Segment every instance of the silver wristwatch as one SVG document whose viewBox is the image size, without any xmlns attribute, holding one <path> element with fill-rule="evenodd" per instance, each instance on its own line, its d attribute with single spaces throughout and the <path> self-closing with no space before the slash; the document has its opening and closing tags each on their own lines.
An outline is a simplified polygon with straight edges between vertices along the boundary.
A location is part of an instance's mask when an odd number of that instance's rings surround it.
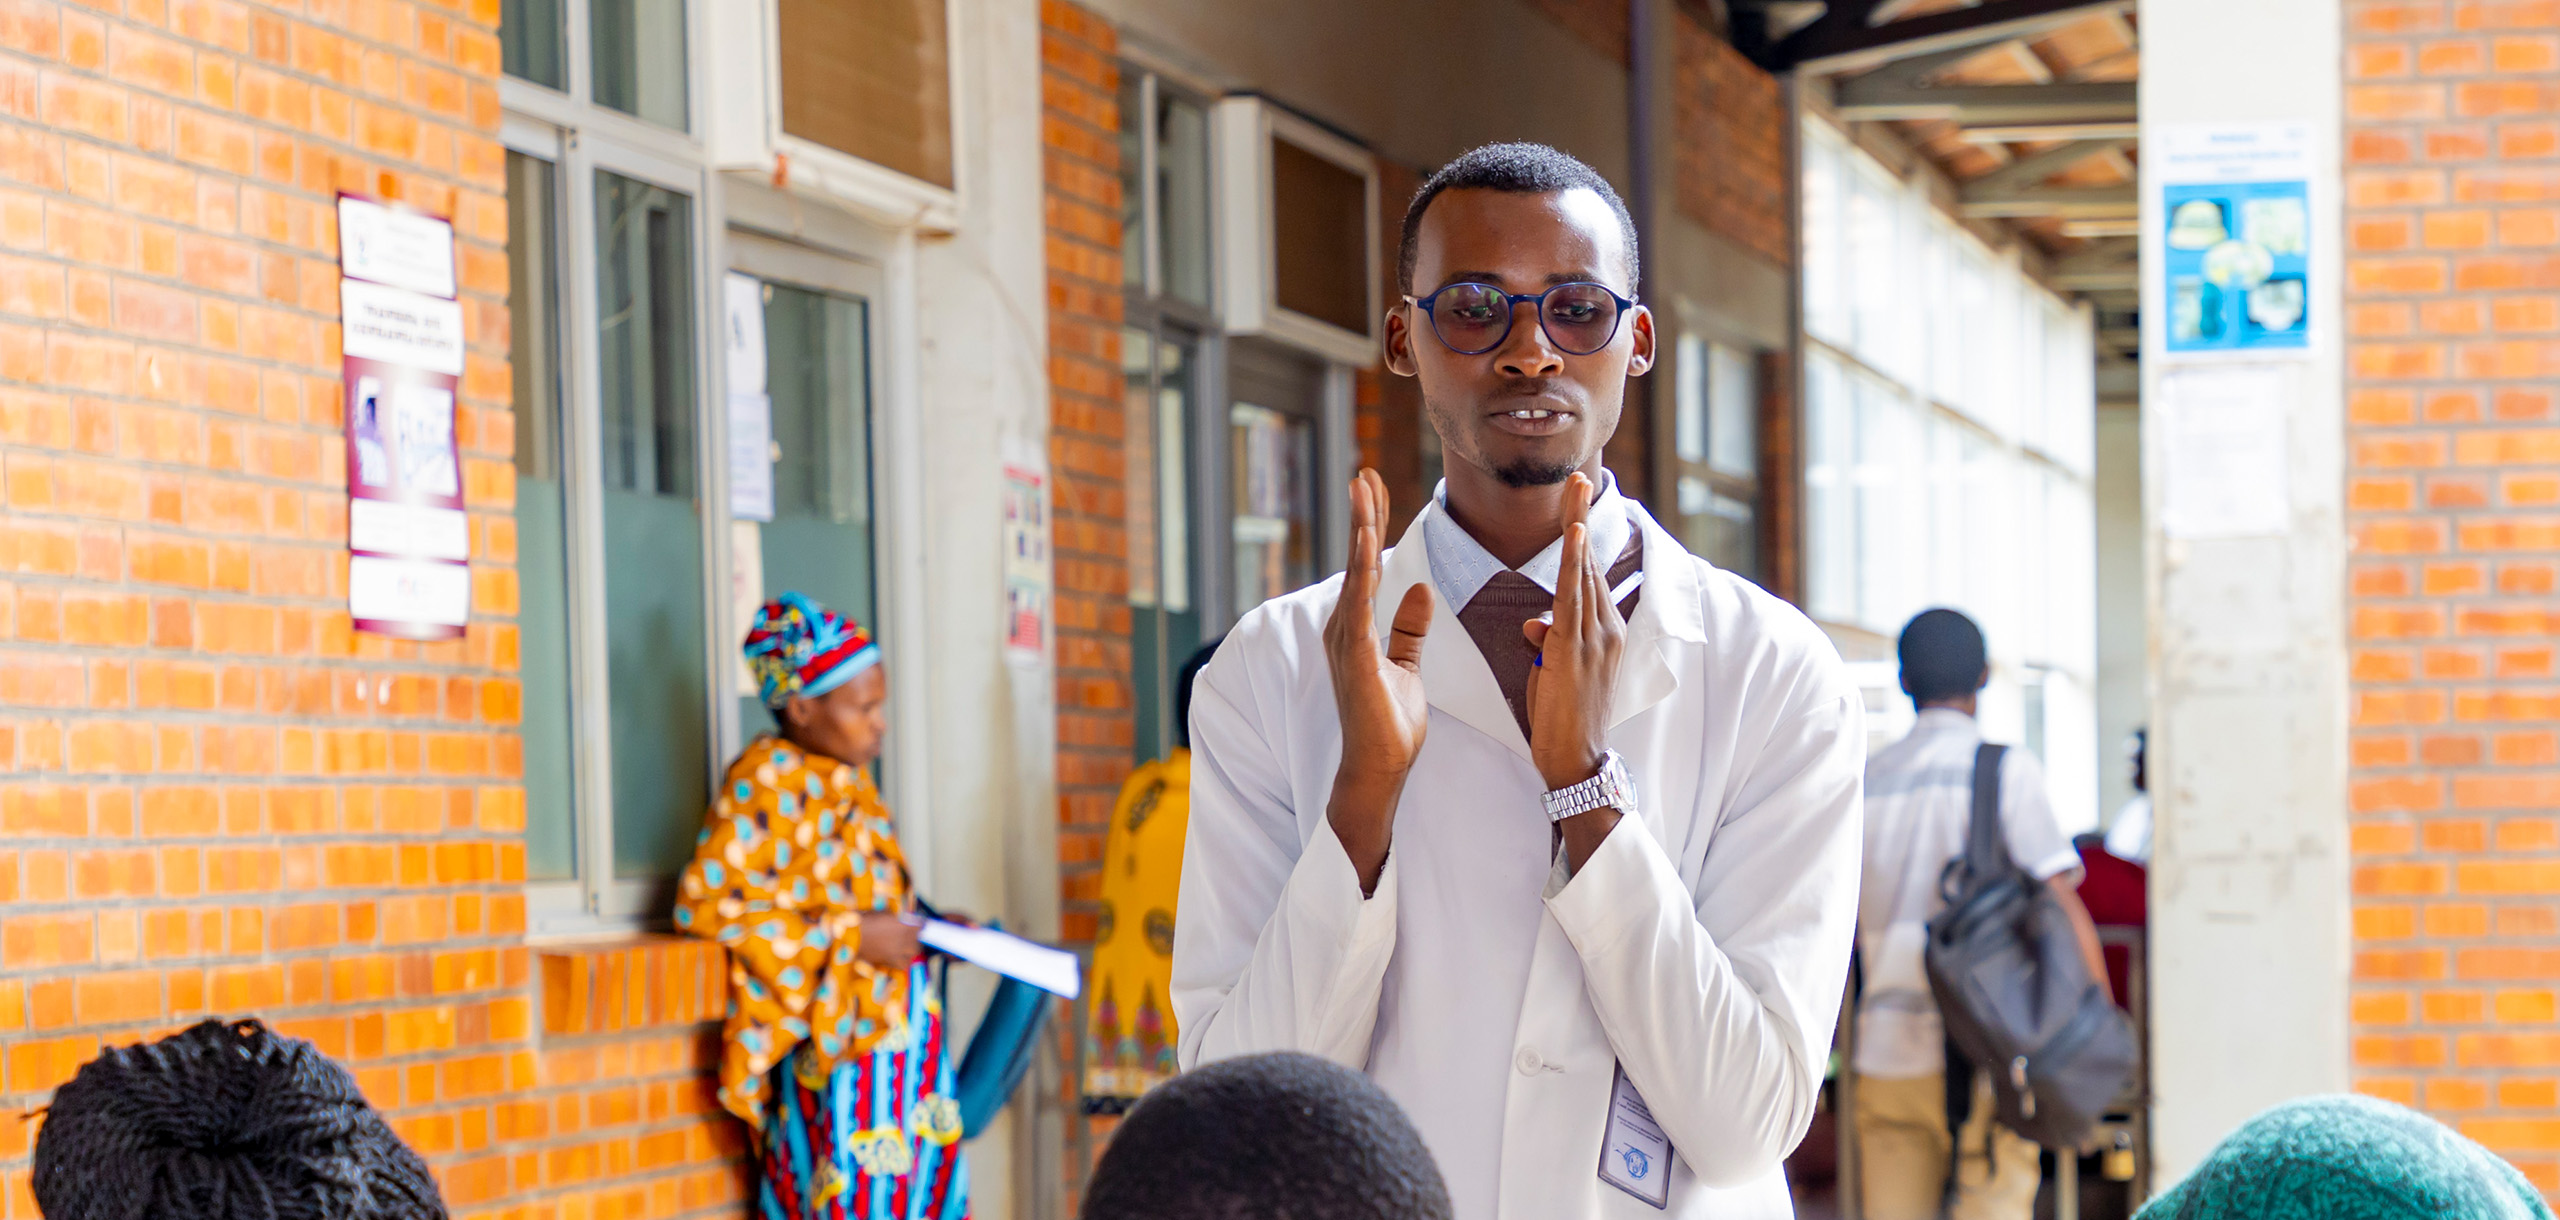
<svg viewBox="0 0 2560 1220">
<path fill-rule="evenodd" d="M 1637 812 L 1633 782 L 1621 756 L 1614 749 L 1604 750 L 1597 773 L 1591 778 L 1564 788 L 1544 793 L 1545 807 L 1551 822 L 1558 822 L 1599 808 L 1614 808 L 1624 815 L 1632 816 Z"/>
</svg>

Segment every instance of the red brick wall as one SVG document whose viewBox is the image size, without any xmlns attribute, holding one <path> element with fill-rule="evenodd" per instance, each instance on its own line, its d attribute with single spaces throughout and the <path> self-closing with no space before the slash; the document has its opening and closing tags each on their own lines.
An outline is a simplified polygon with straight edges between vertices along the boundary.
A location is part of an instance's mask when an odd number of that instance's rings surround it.
<svg viewBox="0 0 2560 1220">
<path fill-rule="evenodd" d="M 2560 4 L 2352 0 L 2344 7 L 2348 56 L 2346 203 L 2353 699 L 2354 1055 L 2359 1088 L 2422 1106 L 2515 1160 L 2547 1192 L 2560 1192 L 2560 679 L 2553 662 L 2555 572 L 2560 572 L 2560 418 L 2553 413 L 2560 363 L 2560 44 Z"/>
<path fill-rule="evenodd" d="M 1751 63 L 1697 17 L 1685 10 L 1676 18 L 1675 191 L 1680 211 L 1702 226 L 1783 267 L 1795 262 L 1789 212 L 1787 110 L 1779 81 Z"/>
<path fill-rule="evenodd" d="M 1071 946 L 1090 944 L 1097 929 L 1103 842 L 1118 790 L 1133 765 L 1135 710 L 1128 583 L 1120 326 L 1123 319 L 1117 37 L 1108 22 L 1067 0 L 1042 0 L 1045 200 L 1058 675 L 1059 866 L 1062 872 L 1062 936 Z M 1054 1044 L 1065 1071 L 1061 1087 L 1070 1129 L 1065 1174 L 1070 1208 L 1109 1124 L 1080 1117 L 1081 1018 L 1061 1024 Z"/>
<path fill-rule="evenodd" d="M 1044 116 L 1054 533 L 1058 640 L 1059 786 L 1065 939 L 1087 943 L 1095 933 L 1103 839 L 1117 791 L 1131 767 L 1135 733 L 1128 589 L 1119 326 L 1122 319 L 1116 34 L 1102 19 L 1064 0 L 1043 0 Z"/>
<path fill-rule="evenodd" d="M 661 1215 L 734 1210 L 738 1181 L 721 1159 L 735 1132 L 706 1112 L 700 1038 L 718 997 L 648 1003 L 591 1029 L 539 1003 L 524 907 L 504 230 L 494 0 L 367 4 L 0 0 L 0 905 L 0 1109 L 32 1109 L 102 1045 L 139 1040 L 204 1016 L 260 1015 L 350 1064 L 369 1095 L 436 1166 L 459 1215 Z M 456 219 L 470 352 L 457 424 L 473 518 L 475 622 L 463 642 L 424 645 L 353 634 L 347 616 L 333 193 L 343 188 L 408 201 Z M 0 1197 L 10 1218 L 34 1216 L 25 1170 L 33 1124 L 0 1123 Z"/>
<path fill-rule="evenodd" d="M 1623 65 L 1627 62 L 1629 21 L 1626 0 L 1532 0 L 1532 6 L 1595 50 Z"/>
</svg>

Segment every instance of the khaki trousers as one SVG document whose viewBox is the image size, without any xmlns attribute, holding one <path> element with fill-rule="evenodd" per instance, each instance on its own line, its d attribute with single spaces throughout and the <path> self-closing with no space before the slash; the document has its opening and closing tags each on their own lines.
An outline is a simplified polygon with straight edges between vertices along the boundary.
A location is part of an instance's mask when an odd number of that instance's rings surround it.
<svg viewBox="0 0 2560 1220">
<path fill-rule="evenodd" d="M 1935 1074 L 1911 1078 L 1858 1077 L 1855 1089 L 1855 1123 L 1863 1220 L 1938 1220 L 1950 1155 L 1943 1078 Z M 1946 1214 L 1949 1220 L 2031 1220 L 2040 1180 L 2039 1147 L 1992 1121 L 1994 1105 L 1988 1080 L 1978 1082 L 1973 1109 L 1959 1136 L 1958 1183 Z M 1983 1144 L 1986 1127 L 1991 1131 L 1991 1157 L 1986 1161 Z"/>
</svg>

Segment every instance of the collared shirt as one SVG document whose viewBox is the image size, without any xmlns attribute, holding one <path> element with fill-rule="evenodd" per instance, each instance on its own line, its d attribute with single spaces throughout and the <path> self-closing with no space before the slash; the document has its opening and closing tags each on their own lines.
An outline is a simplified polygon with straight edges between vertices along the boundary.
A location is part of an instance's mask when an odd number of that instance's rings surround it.
<svg viewBox="0 0 2560 1220">
<path fill-rule="evenodd" d="M 1983 737 L 1975 717 L 1947 707 L 1921 710 L 1911 734 L 1871 757 L 1865 774 L 1865 840 L 1858 934 L 1864 981 L 1859 1007 L 1856 1069 L 1863 1075 L 1906 1079 L 1944 1070 L 1943 1025 L 1924 971 L 1925 926 L 1944 906 L 1939 883 L 1945 866 L 1964 851 L 1971 818 L 1974 759 Z M 1999 812 L 2009 855 L 2039 881 L 2079 868 L 2079 856 L 2051 810 L 2040 765 L 2033 753 L 2012 747 L 2001 763 Z"/>
<path fill-rule="evenodd" d="M 1695 559 L 1634 504 L 1623 501 L 1626 527 L 1642 531 L 1645 586 L 1632 618 L 1607 739 L 1632 770 L 1638 803 L 1576 873 L 1554 864 L 1542 782 L 1496 679 L 1448 603 L 1478 585 L 1442 586 L 1440 508 L 1429 505 L 1382 564 L 1377 632 L 1415 583 L 1438 593 L 1419 661 L 1430 725 L 1395 814 L 1392 849 L 1368 895 L 1324 813 L 1344 745 L 1321 638 L 1341 589 L 1339 578 L 1266 603 L 1244 616 L 1194 686 L 1192 803 L 1174 946 L 1173 992 L 1183 1065 L 1272 1050 L 1304 1050 L 1364 1070 L 1403 1106 L 1440 1164 L 1459 1220 L 1758 1220 L 1788 1214 L 1781 1162 L 1816 1110 L 1854 922 L 1862 706 L 1831 645 L 1803 615 L 1744 580 Z M 1673 1143 L 1667 1212 L 1601 1182 L 1597 1169 L 1619 1070 Z"/>
<path fill-rule="evenodd" d="M 1444 479 L 1435 490 L 1431 512 L 1423 514 L 1423 534 L 1434 584 L 1452 609 L 1464 609 L 1489 580 L 1507 567 L 1453 519 L 1447 510 L 1447 485 Z M 1622 553 L 1634 527 L 1627 514 L 1628 501 L 1618 492 L 1613 472 L 1603 470 L 1601 490 L 1585 520 L 1592 553 L 1601 557 L 1603 568 Z M 1561 569 L 1563 540 L 1561 536 L 1516 570 L 1552 595 L 1556 590 Z"/>
</svg>

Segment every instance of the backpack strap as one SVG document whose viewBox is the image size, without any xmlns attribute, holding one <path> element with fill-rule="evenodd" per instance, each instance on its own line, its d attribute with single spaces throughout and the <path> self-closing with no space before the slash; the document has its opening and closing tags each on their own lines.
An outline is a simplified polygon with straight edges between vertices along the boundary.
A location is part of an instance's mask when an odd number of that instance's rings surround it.
<svg viewBox="0 0 2560 1220">
<path fill-rule="evenodd" d="M 2009 859 L 2000 818 L 2001 766 L 2008 746 L 1986 743 L 1978 745 L 1971 787 L 1971 812 L 1966 850 L 1958 866 L 1946 869 L 1942 875 L 1942 896 L 1952 903 L 1963 878 L 1988 877 L 2016 865 Z"/>
<path fill-rule="evenodd" d="M 2001 769 L 2007 746 L 1985 742 L 1977 747 L 1971 787 L 1971 808 L 1966 853 L 1942 872 L 1942 896 L 1952 902 L 1965 878 L 1988 876 L 1993 870 L 2015 866 L 2008 856 L 2000 819 Z M 1950 1037 L 1945 1042 L 1944 1106 L 1950 1146 L 1944 1203 L 1952 1202 L 1959 1178 L 1961 1131 L 1972 1110 L 1977 1070 Z M 1989 1130 L 1986 1126 L 1986 1168 L 1997 1169 L 1988 1152 Z"/>
</svg>

